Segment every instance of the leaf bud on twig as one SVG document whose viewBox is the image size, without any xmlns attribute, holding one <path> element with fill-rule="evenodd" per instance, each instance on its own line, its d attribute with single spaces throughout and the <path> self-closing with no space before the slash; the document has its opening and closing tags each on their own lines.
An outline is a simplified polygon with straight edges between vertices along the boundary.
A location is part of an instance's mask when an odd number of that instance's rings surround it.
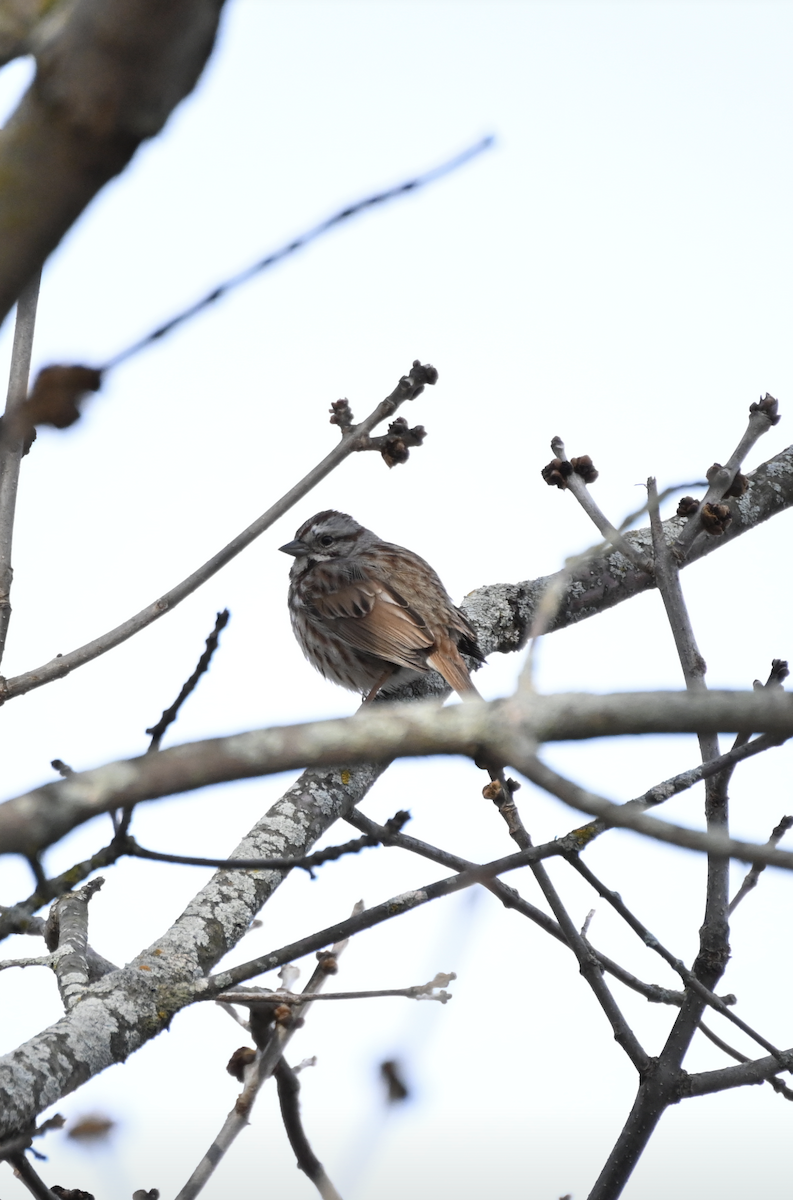
<svg viewBox="0 0 793 1200">
<path fill-rule="evenodd" d="M 768 393 L 757 403 L 751 403 L 749 413 L 761 412 L 765 413 L 771 425 L 776 425 L 781 418 L 778 412 L 778 401 Z"/>
<path fill-rule="evenodd" d="M 679 501 L 676 512 L 676 516 L 688 518 L 692 516 L 699 510 L 700 501 L 692 496 L 684 496 Z"/>
<path fill-rule="evenodd" d="M 702 507 L 701 514 L 702 525 L 706 532 L 712 536 L 722 536 L 732 521 L 732 515 L 728 506 L 721 504 L 706 504 Z"/>
</svg>

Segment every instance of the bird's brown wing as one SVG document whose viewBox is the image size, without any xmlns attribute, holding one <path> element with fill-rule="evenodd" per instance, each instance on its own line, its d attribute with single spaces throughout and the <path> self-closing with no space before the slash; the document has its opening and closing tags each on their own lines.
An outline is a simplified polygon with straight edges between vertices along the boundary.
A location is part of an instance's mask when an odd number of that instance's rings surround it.
<svg viewBox="0 0 793 1200">
<path fill-rule="evenodd" d="M 401 666 L 422 670 L 426 669 L 426 650 L 433 646 L 434 640 L 421 617 L 396 593 L 379 580 L 368 578 L 342 583 L 331 591 L 311 596 L 311 606 L 324 621 L 332 620 L 334 629 L 350 647 Z"/>
</svg>

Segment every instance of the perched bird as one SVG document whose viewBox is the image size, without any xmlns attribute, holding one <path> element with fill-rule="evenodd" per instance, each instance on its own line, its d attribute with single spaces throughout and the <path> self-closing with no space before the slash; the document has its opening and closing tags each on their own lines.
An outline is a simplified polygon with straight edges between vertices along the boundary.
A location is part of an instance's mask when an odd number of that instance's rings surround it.
<svg viewBox="0 0 793 1200">
<path fill-rule="evenodd" d="M 279 549 L 293 557 L 288 600 L 293 631 L 307 659 L 325 677 L 372 700 L 380 690 L 388 691 L 434 668 L 463 699 L 478 696 L 461 653 L 483 662 L 473 629 L 452 602 L 435 571 L 417 554 L 381 539 L 346 514 L 327 509 L 304 522 L 293 540 Z"/>
</svg>

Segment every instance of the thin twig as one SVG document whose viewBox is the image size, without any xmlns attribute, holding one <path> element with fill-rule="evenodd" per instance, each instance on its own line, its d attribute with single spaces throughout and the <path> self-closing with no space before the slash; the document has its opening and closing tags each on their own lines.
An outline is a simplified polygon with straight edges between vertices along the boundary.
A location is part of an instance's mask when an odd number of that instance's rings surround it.
<svg viewBox="0 0 793 1200">
<path fill-rule="evenodd" d="M 713 692 L 702 695 L 657 692 L 611 695 L 561 694 L 541 697 L 524 694 L 503 701 L 479 702 L 443 708 L 429 702 L 375 705 L 353 717 L 252 731 L 185 744 L 73 775 L 67 780 L 46 784 L 0 804 L 0 852 L 30 854 L 46 848 L 70 830 L 100 813 L 222 782 L 315 765 L 348 769 L 356 763 L 387 762 L 403 756 L 457 753 L 507 762 L 530 773 L 534 759 L 533 742 L 634 733 L 761 729 L 784 738 L 793 733 L 793 697 L 783 694 Z M 792 854 L 716 836 L 707 836 L 625 809 L 582 789 L 580 811 L 683 845 L 791 868 Z"/>
<path fill-rule="evenodd" d="M 674 547 L 675 558 L 682 562 L 695 539 L 703 530 L 702 513 L 705 506 L 721 500 L 731 485 L 737 472 L 751 448 L 779 419 L 774 413 L 770 412 L 761 405 L 751 405 L 748 425 L 737 446 L 727 463 L 719 470 L 713 472 L 707 492 L 696 512 L 689 519 L 678 537 Z M 767 396 L 766 401 L 773 399 Z"/>
<path fill-rule="evenodd" d="M 415 361 L 408 375 L 402 377 L 394 391 L 380 403 L 364 421 L 343 434 L 341 441 L 326 457 L 264 513 L 198 569 L 144 609 L 98 638 L 33 670 L 7 680 L 0 679 L 0 702 L 4 702 L 66 675 L 119 645 L 170 611 L 231 561 L 309 492 L 351 454 L 358 449 L 358 439 L 365 436 L 381 422 L 391 416 L 402 403 L 419 395 L 426 384 L 433 384 L 438 377 L 435 369 Z"/>
<path fill-rule="evenodd" d="M 413 192 L 451 173 L 494 145 L 494 137 L 489 135 L 448 160 L 413 178 L 353 203 L 333 215 L 231 278 L 219 284 L 207 295 L 167 321 L 138 341 L 118 352 L 99 369 L 105 373 L 146 348 L 223 297 L 232 290 L 306 246 L 333 228 L 366 210 Z"/>
<path fill-rule="evenodd" d="M 206 640 L 205 648 L 193 672 L 182 687 L 176 699 L 170 707 L 164 710 L 158 722 L 145 732 L 152 736 L 148 751 L 153 752 L 159 750 L 162 738 L 168 728 L 176 719 L 182 705 L 195 688 L 202 674 L 208 671 L 213 655 L 218 646 L 220 633 L 227 626 L 231 613 L 226 609 L 217 614 L 214 629 Z"/>
<path fill-rule="evenodd" d="M 731 1046 L 711 1030 L 704 1022 L 700 1021 L 698 1028 L 712 1043 L 739 1062 L 744 1063 L 751 1062 L 750 1058 Z M 788 1100 L 793 1100 L 793 1090 L 788 1087 L 779 1079 L 774 1076 L 765 1080 L 779 1094 Z"/>
<path fill-rule="evenodd" d="M 175 1200 L 194 1200 L 210 1177 L 218 1163 L 238 1135 L 247 1124 L 249 1115 L 259 1089 L 275 1069 L 296 1027 L 276 1021 L 273 1026 L 269 1043 L 263 1049 L 259 1047 L 256 1058 L 247 1070 L 243 1091 L 228 1116 L 223 1127 L 207 1153 L 177 1196 Z M 307 985 L 306 991 L 316 992 L 321 988 L 329 975 L 336 972 L 338 959 L 346 947 L 348 940 L 344 937 L 335 941 L 330 952 L 318 955 L 319 962 Z M 353 909 L 353 919 L 360 914 L 362 906 L 359 902 Z M 310 1006 L 308 1002 L 300 1016 L 305 1016 Z"/>
<path fill-rule="evenodd" d="M 535 863 L 531 868 L 540 887 L 547 900 L 568 944 L 578 960 L 580 972 L 592 990 L 612 1028 L 615 1041 L 621 1046 L 640 1075 L 645 1072 L 649 1064 L 649 1057 L 628 1023 L 606 984 L 600 965 L 592 949 L 576 928 L 561 900 L 543 864 Z"/>
<path fill-rule="evenodd" d="M 20 465 L 24 452 L 24 437 L 21 431 L 15 429 L 14 416 L 26 399 L 41 275 L 40 269 L 31 279 L 20 294 L 18 301 L 7 398 L 0 440 L 0 662 L 3 657 L 11 613 L 10 595 L 12 580 L 12 543 Z"/>
<path fill-rule="evenodd" d="M 640 796 L 626 802 L 622 807 L 642 812 L 665 802 L 669 799 L 689 789 L 702 780 L 717 774 L 769 749 L 781 746 L 784 742 L 770 735 L 761 735 L 748 742 L 742 741 L 716 759 L 701 763 L 662 782 L 653 786 Z M 578 849 L 588 844 L 610 827 L 601 820 L 596 820 L 573 831 L 564 837 L 575 839 Z"/>
<path fill-rule="evenodd" d="M 300 1083 L 296 1071 L 291 1068 L 282 1057 L 274 1071 L 282 1117 L 289 1141 L 296 1157 L 298 1166 L 315 1186 L 323 1200 L 341 1200 L 340 1195 L 328 1177 L 322 1164 L 313 1152 L 303 1126 L 299 1102 Z"/>
<path fill-rule="evenodd" d="M 38 1200 L 58 1200 L 57 1194 L 49 1189 L 34 1169 L 26 1157 L 24 1152 L 20 1152 L 14 1155 L 9 1156 L 9 1161 L 28 1190 Z"/>
<path fill-rule="evenodd" d="M 730 915 L 745 896 L 757 885 L 760 874 L 765 870 L 765 864 L 755 863 L 748 872 L 735 896 L 729 905 L 728 911 Z M 770 847 L 776 846 L 782 837 L 793 825 L 793 816 L 785 816 L 774 829 L 766 844 Z"/>
<path fill-rule="evenodd" d="M 299 858 L 279 857 L 257 858 L 208 858 L 171 854 L 149 850 L 139 846 L 133 837 L 125 838 L 125 854 L 143 859 L 175 864 L 226 869 L 254 870 L 299 868 L 307 871 L 312 879 L 314 869 L 330 861 L 335 861 L 348 854 L 356 854 L 367 848 L 372 848 L 381 844 L 378 838 L 366 836 L 338 845 L 327 847 Z M 389 821 L 386 827 L 397 832 L 409 818 L 409 814 L 401 812 Z"/>
<path fill-rule="evenodd" d="M 455 973 L 441 973 L 428 983 L 404 988 L 321 993 L 311 992 L 294 993 L 286 990 L 270 991 L 260 989 L 225 992 L 216 997 L 216 1002 L 229 1004 L 240 1003 L 264 1003 L 285 1004 L 300 1007 L 318 1000 L 345 1000 L 400 997 L 414 999 L 431 999 L 445 1004 L 452 996 L 444 990 L 448 983 L 456 978 Z M 440 988 L 438 994 L 434 993 Z"/>
<path fill-rule="evenodd" d="M 565 478 L 565 489 L 571 493 L 608 543 L 632 561 L 639 569 L 653 574 L 653 563 L 607 519 L 592 496 L 582 476 L 574 468 Z M 560 438 L 554 437 L 551 443 L 552 452 L 561 460 L 567 461 L 564 444 Z"/>
<path fill-rule="evenodd" d="M 513 758 L 513 764 L 524 776 L 574 809 L 597 817 L 609 827 L 625 828 L 667 844 L 735 859 L 749 863 L 757 862 L 793 871 L 793 853 L 764 845 L 752 844 L 724 835 L 699 831 L 656 819 L 635 811 L 627 811 L 627 805 L 614 803 L 562 776 L 537 757 Z M 577 830 L 561 839 L 564 850 L 576 850 L 574 841 Z"/>
<path fill-rule="evenodd" d="M 682 1078 L 682 1064 L 700 1021 L 705 1000 L 690 987 L 657 1061 L 641 1080 L 634 1105 L 591 1192 L 589 1200 L 607 1200 L 620 1194 L 666 1108 L 678 1099 Z M 700 695 L 705 691 L 706 664 L 698 650 L 680 586 L 678 567 L 669 550 L 660 517 L 655 479 L 647 480 L 655 564 L 655 578 L 664 603 L 688 690 Z M 699 936 L 699 950 L 692 972 L 711 992 L 725 968 L 729 956 L 728 887 L 729 858 L 711 849 L 708 853 L 705 913 Z M 728 806 L 726 786 L 718 775 L 705 780 L 705 811 L 708 835 L 726 838 L 728 831 Z M 703 762 L 719 758 L 718 734 L 697 731 Z"/>
<path fill-rule="evenodd" d="M 400 832 L 389 834 L 385 827 L 379 826 L 357 809 L 352 809 L 344 818 L 349 824 L 379 838 L 384 844 L 404 849 L 442 865 L 462 872 L 476 869 L 477 864 Z M 545 912 L 524 899 L 517 891 L 495 876 L 480 881 L 506 908 L 511 909 L 530 920 L 561 943 L 567 945 L 567 941 L 557 922 Z M 653 1003 L 666 1003 L 679 1006 L 682 1000 L 682 993 L 640 980 L 597 949 L 591 947 L 601 967 L 625 985 Z"/>
<path fill-rule="evenodd" d="M 630 910 L 619 895 L 604 885 L 595 874 L 574 854 L 568 860 L 576 870 L 616 911 L 647 947 L 662 957 L 681 978 L 689 989 L 695 991 L 703 1001 L 777 1058 L 783 1053 L 745 1022 L 721 999 L 702 983 L 684 964 L 662 945 L 659 941 Z"/>
<path fill-rule="evenodd" d="M 113 864 L 126 853 L 123 843 L 114 838 L 108 845 L 102 848 L 89 858 L 73 865 L 57 876 L 46 880 L 44 889 L 36 891 L 15 905 L 6 907 L 0 905 L 0 941 L 13 934 L 31 932 L 31 923 L 36 920 L 33 914 L 51 900 L 72 890 L 97 870 L 101 870 Z"/>
</svg>

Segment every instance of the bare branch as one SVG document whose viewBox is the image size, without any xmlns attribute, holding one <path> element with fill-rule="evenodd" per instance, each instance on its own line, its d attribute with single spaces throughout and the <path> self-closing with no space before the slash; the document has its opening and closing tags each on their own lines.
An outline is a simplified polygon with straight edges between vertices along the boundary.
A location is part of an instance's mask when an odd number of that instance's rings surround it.
<svg viewBox="0 0 793 1200">
<path fill-rule="evenodd" d="M 175 864 L 243 870 L 290 869 L 297 868 L 306 870 L 313 879 L 313 869 L 331 861 L 335 861 L 348 854 L 358 854 L 362 849 L 377 847 L 382 842 L 376 837 L 365 836 L 339 845 L 326 847 L 310 854 L 295 858 L 279 857 L 257 858 L 222 858 L 216 859 L 170 854 L 148 850 L 138 846 L 134 838 L 128 837 L 124 838 L 125 854 L 143 859 Z M 400 812 L 388 821 L 386 829 L 397 832 L 409 818 L 409 813 Z"/>
<path fill-rule="evenodd" d="M 175 106 L 192 90 L 212 49 L 223 0 L 175 0 L 165 7 L 150 0 L 77 0 L 64 20 L 42 25 L 35 49 L 38 67 L 37 78 L 0 134 L 0 173 L 3 179 L 0 203 L 0 317 L 4 317 L 22 289 L 101 187 L 124 168 L 141 142 L 159 132 Z"/>
<path fill-rule="evenodd" d="M 3 658 L 11 613 L 10 595 L 12 580 L 12 546 L 20 465 L 25 451 L 25 440 L 21 432 L 15 429 L 15 417 L 26 399 L 40 283 L 40 271 L 37 271 L 23 289 L 18 301 L 8 389 L 0 439 L 0 662 Z"/>
<path fill-rule="evenodd" d="M 661 956 L 683 980 L 687 988 L 695 992 L 705 1004 L 709 1005 L 778 1059 L 783 1053 L 745 1022 L 720 998 L 702 983 L 694 973 L 660 943 L 658 939 L 637 919 L 619 895 L 604 885 L 577 856 L 571 856 L 568 861 L 614 909 L 640 938 L 647 947 Z M 735 997 L 728 997 L 734 1003 Z"/>
<path fill-rule="evenodd" d="M 57 1194 L 49 1189 L 43 1182 L 26 1157 L 23 1151 L 9 1157 L 9 1161 L 28 1190 L 38 1200 L 58 1200 Z"/>
<path fill-rule="evenodd" d="M 571 807 L 597 816 L 609 826 L 629 829 L 668 844 L 712 854 L 723 855 L 747 862 L 761 862 L 793 871 L 793 853 L 762 845 L 747 843 L 727 836 L 698 831 L 664 822 L 629 809 L 627 805 L 615 804 L 565 778 L 535 757 L 516 762 L 516 766 L 527 778 Z M 567 849 L 575 849 L 568 842 Z"/>
<path fill-rule="evenodd" d="M 730 916 L 741 901 L 757 884 L 760 875 L 765 868 L 765 864 L 755 863 L 747 874 L 734 898 L 730 903 L 728 911 Z M 782 837 L 793 825 L 793 816 L 785 816 L 774 829 L 766 845 L 772 847 L 776 846 Z"/>
<path fill-rule="evenodd" d="M 762 735 L 750 741 L 744 741 L 716 759 L 701 763 L 658 784 L 654 785 L 641 796 L 626 802 L 623 808 L 643 812 L 689 789 L 702 780 L 732 768 L 740 762 L 772 748 L 777 748 L 785 743 L 769 735 Z M 578 848 L 588 844 L 609 827 L 602 821 L 596 820 L 568 834 L 567 838 L 574 837 Z"/>
<path fill-rule="evenodd" d="M 698 1028 L 712 1043 L 739 1062 L 747 1063 L 752 1060 L 727 1043 L 717 1035 L 700 1020 Z M 775 1077 L 771 1077 L 766 1080 L 776 1092 L 788 1100 L 793 1101 L 793 1090 L 786 1086 L 782 1081 Z"/>
<path fill-rule="evenodd" d="M 697 536 L 703 529 L 702 515 L 707 505 L 723 500 L 734 480 L 736 473 L 755 442 L 779 421 L 774 398 L 767 395 L 760 403 L 751 405 L 748 426 L 735 450 L 723 468 L 720 464 L 714 464 L 714 469 L 709 474 L 709 488 L 694 515 L 689 518 L 674 546 L 675 556 L 682 562 Z"/>
<path fill-rule="evenodd" d="M 710 732 L 742 728 L 762 730 L 780 738 L 793 735 L 793 697 L 777 691 L 748 693 L 714 691 L 702 696 L 661 692 L 616 694 L 608 696 L 522 694 L 503 701 L 467 703 L 442 710 L 432 703 L 374 705 L 350 718 L 261 730 L 192 743 L 93 769 L 36 789 L 0 805 L 0 852 L 34 855 L 73 828 L 101 812 L 234 779 L 250 778 L 312 764 L 348 767 L 357 762 L 388 762 L 400 756 L 454 753 L 511 763 L 525 772 L 531 771 L 535 742 L 632 733 Z M 575 806 L 615 823 L 646 831 L 664 828 L 661 823 L 619 808 L 600 798 Z M 785 864 L 790 856 L 781 851 L 751 848 L 748 860 Z M 708 845 L 728 845 L 718 839 Z"/>
<path fill-rule="evenodd" d="M 453 172 L 494 145 L 493 136 L 487 136 L 450 159 L 411 179 L 352 203 L 311 229 L 297 236 L 275 251 L 229 279 L 217 285 L 207 295 L 167 321 L 137 342 L 117 353 L 98 370 L 104 373 L 137 354 L 241 285 L 300 250 L 338 225 L 350 220 L 364 211 L 384 204 L 418 190 Z M 367 445 L 366 450 L 383 447 Z"/>
<path fill-rule="evenodd" d="M 401 404 L 420 395 L 426 385 L 435 384 L 438 372 L 430 365 L 422 366 L 416 359 L 408 375 L 402 377 L 393 392 L 381 402 L 363 422 L 344 432 L 340 443 L 300 481 L 255 521 L 187 578 L 135 615 L 100 637 L 31 671 L 8 680 L 0 680 L 0 702 L 4 702 L 66 675 L 119 645 L 171 610 L 231 561 L 359 447 L 358 440 L 366 438 L 373 428 L 392 415 Z"/>
<path fill-rule="evenodd" d="M 194 1200 L 234 1140 L 247 1124 L 250 1111 L 260 1088 L 275 1070 L 296 1027 L 290 1020 L 278 1019 L 277 1010 L 267 1015 L 276 1019 L 266 1021 L 270 1031 L 262 1038 L 257 1036 L 257 1054 L 247 1071 L 243 1091 L 212 1146 L 177 1196 L 175 1200 Z M 318 992 L 329 976 L 338 970 L 338 959 L 346 947 L 347 940 L 338 939 L 329 953 L 318 955 L 318 965 L 307 985 L 306 992 Z M 310 1006 L 310 1001 L 306 1001 L 300 1016 L 305 1016 Z M 362 906 L 359 902 L 353 909 L 353 918 L 360 912 Z M 254 1015 L 252 1011 L 250 1027 L 254 1028 Z"/>
<path fill-rule="evenodd" d="M 80 999 L 92 980 L 88 960 L 88 904 L 91 898 L 104 884 L 104 879 L 100 876 L 75 892 L 60 897 L 52 907 L 44 931 L 45 942 L 53 957 L 53 963 L 64 1008 L 69 1012 Z"/>
<path fill-rule="evenodd" d="M 461 607 L 476 629 L 479 643 L 486 656 L 495 651 L 508 654 L 524 645 L 540 599 L 563 572 L 520 583 L 488 585 L 477 589 L 467 595 Z M 599 613 L 653 587 L 655 582 L 647 573 L 638 569 L 619 551 L 593 560 L 589 558 L 575 570 L 564 586 L 563 601 L 547 632 L 567 627 Z M 693 547 L 686 561 L 692 562 L 720 548 L 762 522 L 793 504 L 793 447 L 789 447 L 748 475 L 748 489 L 743 495 L 727 502 L 733 519 L 722 537 L 711 537 Z M 650 532 L 647 527 L 624 535 L 646 558 L 651 555 Z M 682 525 L 682 518 L 675 517 L 663 523 L 669 537 L 677 537 Z"/>
<path fill-rule="evenodd" d="M 226 627 L 231 615 L 227 609 L 217 614 L 214 629 L 206 640 L 205 649 L 199 659 L 194 671 L 182 687 L 176 699 L 170 707 L 163 711 L 160 719 L 153 727 L 146 730 L 147 734 L 151 735 L 150 752 L 159 750 L 162 738 L 167 729 L 176 719 L 182 705 L 195 688 L 202 674 L 208 671 L 213 656 L 218 646 L 220 633 Z"/>
<path fill-rule="evenodd" d="M 780 1065 L 776 1058 L 770 1056 L 761 1059 L 748 1061 L 739 1066 L 687 1075 L 681 1081 L 678 1091 L 678 1098 L 711 1094 L 733 1088 L 755 1084 L 771 1080 L 780 1070 Z M 793 1047 L 784 1052 L 787 1059 L 786 1069 L 790 1070 L 793 1065 Z"/>
<path fill-rule="evenodd" d="M 388 833 L 386 827 L 380 826 L 355 808 L 343 818 L 351 825 L 379 838 L 384 844 L 402 848 L 445 866 L 461 872 L 475 870 L 479 865 L 402 833 Z M 529 903 L 514 889 L 497 877 L 481 879 L 481 884 L 500 900 L 504 906 L 526 917 L 560 942 L 567 946 L 567 941 L 557 922 L 542 910 Z M 672 1004 L 680 1006 L 683 993 L 643 982 L 594 947 L 589 944 L 602 969 L 651 1002 Z M 566 852 L 563 845 L 566 839 L 553 843 L 561 855 Z"/>
<path fill-rule="evenodd" d="M 282 1057 L 274 1072 L 276 1081 L 283 1122 L 291 1146 L 296 1156 L 298 1166 L 314 1184 L 323 1200 L 341 1200 L 341 1197 L 328 1177 L 322 1164 L 314 1154 L 304 1130 L 300 1112 L 299 1097 L 300 1085 L 296 1071 L 289 1067 Z"/>
<path fill-rule="evenodd" d="M 533 863 L 532 870 L 568 944 L 578 960 L 580 972 L 592 990 L 612 1028 L 615 1041 L 621 1046 L 638 1072 L 642 1074 L 648 1069 L 649 1057 L 625 1018 L 606 984 L 601 968 L 593 951 L 584 937 L 579 933 L 561 901 L 542 863 Z"/>
<path fill-rule="evenodd" d="M 433 980 L 425 984 L 396 989 L 367 990 L 346 992 L 318 993 L 308 991 L 301 993 L 293 993 L 282 989 L 274 992 L 263 989 L 250 989 L 224 992 L 216 997 L 216 1002 L 228 1004 L 249 1004 L 264 1003 L 285 1004 L 299 1007 L 317 1000 L 344 1000 L 400 997 L 414 999 L 434 1000 L 445 1004 L 452 996 L 444 990 L 449 982 L 457 978 L 456 973 L 438 973 Z M 440 988 L 439 992 L 435 995 L 435 990 Z"/>
<path fill-rule="evenodd" d="M 563 487 L 571 493 L 605 539 L 610 544 L 633 562 L 639 569 L 652 575 L 653 571 L 652 561 L 647 559 L 633 541 L 627 539 L 604 515 L 589 491 L 587 484 L 594 481 L 597 475 L 588 457 L 584 461 L 590 469 L 589 471 L 579 466 L 581 460 L 567 460 L 564 444 L 560 438 L 554 437 L 551 443 L 551 449 L 563 465 L 570 469 L 564 472 Z"/>
</svg>

